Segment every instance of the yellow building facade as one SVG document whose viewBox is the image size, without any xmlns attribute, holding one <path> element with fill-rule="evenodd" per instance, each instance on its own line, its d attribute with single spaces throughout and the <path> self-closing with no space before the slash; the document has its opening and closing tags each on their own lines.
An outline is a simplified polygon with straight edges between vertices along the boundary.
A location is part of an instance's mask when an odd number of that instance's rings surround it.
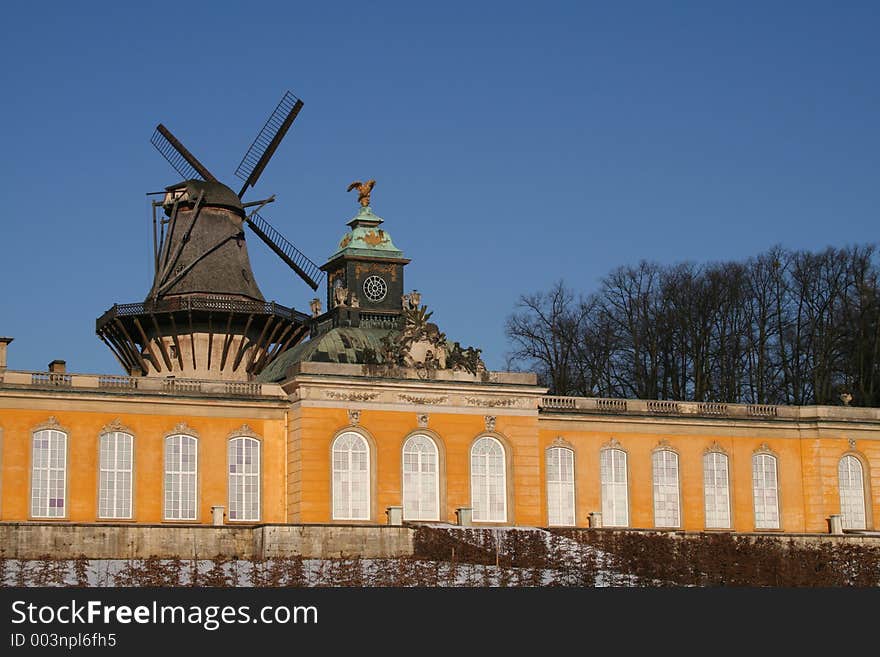
<svg viewBox="0 0 880 657">
<path fill-rule="evenodd" d="M 845 407 L 781 407 L 547 397 L 528 374 L 435 372 L 427 379 L 419 370 L 402 368 L 381 377 L 359 364 L 297 362 L 282 383 L 253 383 L 245 390 L 223 381 L 192 380 L 170 384 L 158 379 L 89 376 L 60 372 L 3 371 L 0 392 L 0 521 L 29 522 L 212 524 L 219 506 L 223 523 L 327 523 L 360 524 L 419 521 L 528 526 L 608 526 L 702 530 L 828 533 L 830 518 L 839 517 L 844 531 L 873 530 L 880 499 L 880 411 Z"/>
</svg>

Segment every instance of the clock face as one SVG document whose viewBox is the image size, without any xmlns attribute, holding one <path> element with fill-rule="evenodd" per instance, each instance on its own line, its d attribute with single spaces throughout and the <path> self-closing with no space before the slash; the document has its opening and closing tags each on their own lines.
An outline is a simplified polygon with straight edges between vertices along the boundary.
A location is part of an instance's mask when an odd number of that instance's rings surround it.
<svg viewBox="0 0 880 657">
<path fill-rule="evenodd" d="M 381 301 L 386 297 L 388 289 L 387 285 L 382 277 L 375 275 L 371 275 L 364 280 L 363 289 L 365 297 L 370 301 L 376 303 Z"/>
</svg>

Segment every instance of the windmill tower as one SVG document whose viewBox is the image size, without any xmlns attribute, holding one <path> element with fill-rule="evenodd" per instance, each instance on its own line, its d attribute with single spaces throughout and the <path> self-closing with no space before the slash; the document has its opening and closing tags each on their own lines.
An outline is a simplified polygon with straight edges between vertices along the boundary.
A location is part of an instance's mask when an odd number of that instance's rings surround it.
<svg viewBox="0 0 880 657">
<path fill-rule="evenodd" d="M 184 180 L 165 189 L 160 200 L 153 201 L 154 280 L 146 299 L 140 303 L 114 305 L 96 321 L 96 333 L 109 346 L 129 375 L 218 379 L 246 381 L 254 378 L 281 353 L 307 336 L 309 315 L 264 299 L 252 272 L 244 232 L 245 224 L 314 290 L 324 273 L 258 213 L 264 206 L 274 201 L 274 196 L 246 203 L 241 198 L 256 182 L 304 104 L 288 91 L 269 117 L 234 173 L 244 182 L 238 194 L 220 181 L 161 123 L 150 141 Z"/>
</svg>

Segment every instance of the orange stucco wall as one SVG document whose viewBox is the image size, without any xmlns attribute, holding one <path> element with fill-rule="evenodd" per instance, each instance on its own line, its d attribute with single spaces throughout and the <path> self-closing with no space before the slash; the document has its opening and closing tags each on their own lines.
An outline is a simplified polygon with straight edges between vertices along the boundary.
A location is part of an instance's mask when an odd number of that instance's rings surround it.
<svg viewBox="0 0 880 657">
<path fill-rule="evenodd" d="M 356 428 L 351 426 L 346 409 L 294 408 L 291 416 L 292 438 L 288 456 L 290 472 L 296 471 L 301 480 L 293 483 L 289 495 L 289 521 L 294 522 L 327 522 L 332 520 L 331 497 L 331 443 L 340 432 L 353 428 L 363 433 L 372 445 L 373 484 L 371 520 L 384 523 L 386 507 L 402 505 L 402 446 L 408 436 L 420 430 L 414 412 L 362 411 Z M 431 413 L 427 428 L 438 443 L 441 454 L 441 520 L 454 522 L 456 508 L 471 506 L 469 468 L 470 446 L 481 435 L 492 435 L 500 439 L 505 447 L 510 468 L 508 476 L 508 521 L 522 525 L 535 525 L 541 522 L 540 455 L 535 439 L 537 432 L 537 418 L 533 416 L 497 417 L 494 432 L 487 432 L 484 415 Z"/>
<path fill-rule="evenodd" d="M 497 415 L 493 432 L 487 432 L 484 408 L 470 413 L 430 413 L 426 429 L 439 445 L 441 521 L 456 522 L 456 508 L 471 506 L 469 453 L 473 440 L 488 433 L 501 440 L 507 453 L 508 523 L 539 526 L 548 524 L 545 450 L 560 438 L 575 451 L 575 497 L 577 526 L 587 526 L 590 512 L 601 511 L 600 450 L 614 438 L 627 453 L 630 527 L 653 528 L 652 452 L 662 442 L 679 454 L 681 527 L 692 531 L 705 529 L 702 456 L 716 442 L 729 456 L 732 530 L 755 531 L 752 485 L 752 455 L 765 444 L 777 458 L 782 532 L 828 532 L 827 517 L 840 513 L 837 467 L 843 454 L 854 454 L 861 460 L 866 478 L 867 523 L 870 530 L 880 522 L 880 441 L 863 431 L 856 440 L 844 432 L 802 435 L 795 429 L 765 425 L 750 433 L 748 428 L 673 426 L 645 423 L 641 428 L 623 419 L 618 426 L 606 417 L 519 415 Z M 402 505 L 402 446 L 407 437 L 420 430 L 416 411 L 374 410 L 363 404 L 354 428 L 347 409 L 292 403 L 286 413 L 278 407 L 253 413 L 202 408 L 135 413 L 53 409 L 51 401 L 43 400 L 39 408 L 0 408 L 0 520 L 29 520 L 30 516 L 31 434 L 52 415 L 68 433 L 68 488 L 66 521 L 98 522 L 98 439 L 103 427 L 117 419 L 135 435 L 133 522 L 163 523 L 163 439 L 182 421 L 199 437 L 198 523 L 211 523 L 211 505 L 228 505 L 227 476 L 227 439 L 245 423 L 262 439 L 261 522 L 332 523 L 331 443 L 340 432 L 353 428 L 366 435 L 371 446 L 372 488 L 370 522 L 384 523 L 386 507 Z"/>
<path fill-rule="evenodd" d="M 211 505 L 222 505 L 228 508 L 227 483 L 227 441 L 231 433 L 246 424 L 262 438 L 262 519 L 266 522 L 284 522 L 284 454 L 285 434 L 283 417 L 271 420 L 242 417 L 238 418 L 177 415 L 173 416 L 90 412 L 0 409 L 2 479 L 0 483 L 0 520 L 25 520 L 30 518 L 31 438 L 33 429 L 53 416 L 68 435 L 67 516 L 58 520 L 89 522 L 98 521 L 98 439 L 103 427 L 117 419 L 134 435 L 133 517 L 136 522 L 154 523 L 163 522 L 163 443 L 165 435 L 172 432 L 181 421 L 198 436 L 198 522 L 211 523 Z"/>
<path fill-rule="evenodd" d="M 541 453 L 559 436 L 575 451 L 575 481 L 576 523 L 586 526 L 590 512 L 601 511 L 600 452 L 614 438 L 627 456 L 630 527 L 654 528 L 652 453 L 661 443 L 679 454 L 681 529 L 702 530 L 706 528 L 704 506 L 703 455 L 713 444 L 721 447 L 729 457 L 729 483 L 732 529 L 739 531 L 755 531 L 752 479 L 752 455 L 764 445 L 776 456 L 781 530 L 789 532 L 828 532 L 828 516 L 841 513 L 838 486 L 838 463 L 843 454 L 854 454 L 862 461 L 866 482 L 866 501 L 868 529 L 874 527 L 872 510 L 880 508 L 880 477 L 880 443 L 875 440 L 857 441 L 854 449 L 846 438 L 807 439 L 795 437 L 774 438 L 739 436 L 732 437 L 721 434 L 685 435 L 613 431 L 585 431 L 580 423 L 553 422 L 553 428 L 540 430 Z M 541 489 L 547 484 L 542 466 Z M 546 523 L 546 509 L 541 520 Z"/>
</svg>

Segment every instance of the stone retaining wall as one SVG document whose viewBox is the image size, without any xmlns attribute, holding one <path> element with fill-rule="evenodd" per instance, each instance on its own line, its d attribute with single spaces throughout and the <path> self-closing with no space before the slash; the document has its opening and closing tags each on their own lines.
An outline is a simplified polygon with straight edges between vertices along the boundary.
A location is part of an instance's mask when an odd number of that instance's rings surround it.
<svg viewBox="0 0 880 657">
<path fill-rule="evenodd" d="M 107 524 L 29 523 L 0 523 L 0 558 L 35 559 L 48 555 L 57 559 L 72 559 L 81 556 L 91 559 L 140 559 L 156 556 L 162 558 L 193 558 L 236 557 L 240 559 L 255 559 L 299 555 L 306 558 L 353 557 L 375 558 L 408 556 L 413 554 L 413 529 L 395 526 L 268 525 L 242 527 L 224 526 L 185 526 Z"/>
</svg>

